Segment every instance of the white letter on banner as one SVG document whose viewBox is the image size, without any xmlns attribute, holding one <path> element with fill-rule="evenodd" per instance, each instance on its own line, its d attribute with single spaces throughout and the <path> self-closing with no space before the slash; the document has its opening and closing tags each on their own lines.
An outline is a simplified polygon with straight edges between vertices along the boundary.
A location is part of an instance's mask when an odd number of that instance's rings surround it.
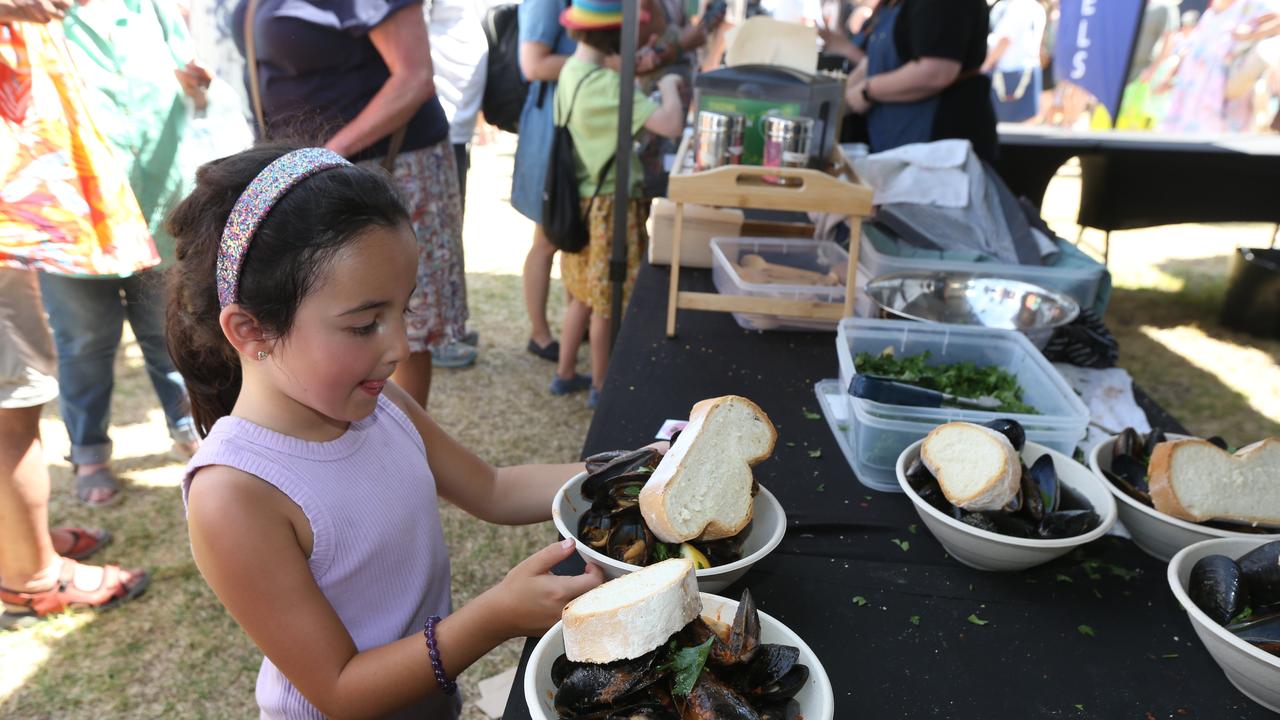
<svg viewBox="0 0 1280 720">
<path fill-rule="evenodd" d="M 1096 14 L 1096 4 L 1097 0 L 1082 0 L 1081 16 L 1090 16 Z"/>
<path fill-rule="evenodd" d="M 1072 58 L 1072 70 L 1069 77 L 1073 80 L 1080 80 L 1085 76 L 1086 71 L 1085 63 L 1088 53 L 1082 50 L 1076 52 Z"/>
<path fill-rule="evenodd" d="M 1082 18 L 1079 23 L 1077 37 L 1077 47 L 1080 49 L 1085 49 L 1091 46 L 1091 41 L 1088 35 L 1088 20 Z"/>
</svg>

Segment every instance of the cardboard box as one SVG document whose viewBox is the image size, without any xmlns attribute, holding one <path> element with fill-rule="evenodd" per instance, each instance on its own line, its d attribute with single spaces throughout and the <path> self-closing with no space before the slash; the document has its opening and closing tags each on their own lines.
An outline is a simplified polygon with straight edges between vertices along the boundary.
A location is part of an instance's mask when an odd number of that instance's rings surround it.
<svg viewBox="0 0 1280 720">
<path fill-rule="evenodd" d="M 716 208 L 692 204 L 684 204 L 683 234 L 681 260 L 682 267 L 709 268 L 713 265 L 709 241 L 714 237 L 740 237 L 745 215 L 741 209 Z M 675 203 L 660 197 L 653 202 L 648 228 L 650 240 L 649 247 L 649 263 L 655 265 L 670 265 L 672 257 Z"/>
</svg>

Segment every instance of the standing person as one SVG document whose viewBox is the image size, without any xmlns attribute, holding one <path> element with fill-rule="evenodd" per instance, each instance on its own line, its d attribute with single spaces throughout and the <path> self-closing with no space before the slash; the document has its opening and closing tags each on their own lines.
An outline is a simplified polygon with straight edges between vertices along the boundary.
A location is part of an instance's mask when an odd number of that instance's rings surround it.
<svg viewBox="0 0 1280 720">
<path fill-rule="evenodd" d="M 49 529 L 50 478 L 44 460 L 39 428 L 42 406 L 58 396 L 53 342 L 43 317 L 36 268 L 84 271 L 145 267 L 155 262 L 154 249 L 126 181 L 88 115 L 66 48 L 59 23 L 72 3 L 58 0 L 0 0 L 0 76 L 31 78 L 31 93 L 24 104 L 0 104 L 0 122 L 9 132 L 0 135 L 0 151 L 18 175 L 0 174 L 0 187 L 7 199 L 0 209 L 0 391 L 0 627 L 11 627 L 73 607 L 103 608 L 139 595 L 150 581 L 146 571 L 79 564 L 110 541 L 110 533 L 96 529 L 69 528 Z M 79 162 L 71 163 L 73 145 L 80 148 Z"/>
<path fill-rule="evenodd" d="M 186 95 L 202 104 L 209 76 L 194 61 L 182 20 L 168 3 L 143 0 L 132 3 L 95 3 L 73 6 L 63 27 L 76 75 L 82 81 L 88 110 L 128 176 L 135 199 L 162 260 L 172 257 L 172 241 L 162 228 L 163 218 L 186 191 L 179 151 L 187 117 Z M 40 274 L 41 291 L 57 349 L 61 412 L 71 443 L 70 461 L 75 469 L 77 497 L 94 507 L 120 500 L 121 484 L 111 467 L 110 408 L 114 384 L 114 363 L 126 318 L 142 352 L 147 372 L 162 407 L 176 456 L 188 459 L 199 443 L 187 407 L 184 385 L 163 343 L 163 310 L 159 295 L 163 269 L 155 268 L 110 275 L 82 276 L 53 271 Z"/>
<path fill-rule="evenodd" d="M 262 718 L 307 719 L 334 716 L 454 719 L 461 705 L 452 678 L 508 638 L 540 634 L 557 622 L 565 603 L 602 581 L 601 570 L 590 564 L 582 576 L 555 576 L 551 568 L 574 553 L 573 539 L 550 545 L 513 568 L 499 584 L 451 612 L 450 562 L 438 512 L 439 497 L 491 523 L 513 525 L 547 521 L 553 494 L 582 464 L 494 468 L 450 437 L 414 399 L 389 380 L 411 352 L 406 332 L 420 246 L 409 213 L 385 173 L 348 163 L 332 151 L 266 145 L 203 166 L 194 191 L 171 216 L 180 262 L 171 282 L 167 335 L 179 367 L 190 374 L 193 411 L 206 440 L 190 465 L 182 487 L 193 557 L 208 585 L 264 655 L 255 693 Z"/>
<path fill-rule="evenodd" d="M 848 77 L 845 94 L 850 111 L 866 116 L 871 148 L 874 153 L 907 144 L 952 138 L 969 139 L 979 157 L 991 161 L 997 150 L 996 121 L 990 98 L 990 80 L 979 71 L 985 59 L 989 12 L 985 0 L 884 0 L 866 26 L 866 57 Z"/>
<path fill-rule="evenodd" d="M 1043 84 L 1043 73 L 1041 65 L 1041 51 L 1047 18 L 1045 8 L 1036 0 L 1003 0 L 991 10 L 992 30 L 988 37 L 988 50 L 986 59 L 982 66 L 982 73 L 991 75 L 996 114 L 1000 122 L 1022 122 L 1037 117 Z"/>
<path fill-rule="evenodd" d="M 621 50 L 622 0 L 578 0 L 563 12 L 561 22 L 579 44 L 573 55 L 563 64 L 554 100 L 555 124 L 567 126 L 574 143 L 581 208 L 588 224 L 589 244 L 579 252 L 561 254 L 561 274 L 571 299 L 563 315 L 558 366 L 549 391 L 557 395 L 589 389 L 588 408 L 596 405 L 608 366 L 610 349 L 609 325 L 611 306 L 609 267 L 614 231 L 614 182 L 621 75 L 608 66 Z M 668 138 L 678 137 L 684 128 L 680 94 L 682 79 L 673 73 L 660 79 L 661 107 L 639 92 L 635 93 L 631 135 L 644 130 Z M 633 286 L 647 240 L 644 228 L 649 206 L 643 198 L 641 176 L 632 174 L 627 215 L 627 270 L 624 288 L 624 306 Z M 585 334 L 589 334 L 593 375 L 589 377 L 576 374 L 577 353 Z M 640 165 L 633 157 L 632 168 Z"/>
<path fill-rule="evenodd" d="M 474 363 L 476 349 L 462 342 L 468 317 L 462 242 L 462 207 L 454 153 L 449 136 L 449 124 L 436 93 L 424 7 L 421 0 L 354 0 L 338 3 L 315 0 L 243 0 L 236 10 L 232 24 L 238 47 L 248 56 L 244 19 L 249 6 L 255 6 L 252 23 L 256 61 L 246 75 L 250 93 L 260 96 L 264 139 L 323 138 L 324 146 L 351 160 L 377 166 L 393 154 L 391 174 L 407 202 L 419 242 L 418 281 L 410 306 L 408 325 L 411 356 L 397 367 L 397 383 L 425 407 L 429 397 L 433 363 L 441 366 L 460 367 Z M 391 142 L 404 131 L 396 153 Z"/>
<path fill-rule="evenodd" d="M 1277 3 L 1267 0 L 1213 0 L 1190 33 L 1177 49 L 1176 64 L 1165 87 L 1169 90 L 1168 104 L 1158 127 L 1161 131 L 1213 133 L 1246 131 L 1252 127 L 1252 98 L 1243 97 L 1229 100 L 1226 92 L 1228 76 L 1240 44 L 1235 31 L 1244 26 L 1251 26 L 1257 19 L 1277 10 Z"/>
<path fill-rule="evenodd" d="M 523 267 L 523 289 L 525 306 L 531 326 L 531 336 L 526 350 L 541 358 L 554 362 L 558 360 L 560 347 L 553 337 L 547 317 L 547 305 L 551 271 L 557 249 L 549 241 L 542 226 L 542 195 L 548 163 L 552 133 L 552 101 L 561 69 L 576 47 L 576 43 L 559 24 L 559 16 L 564 7 L 564 0 L 523 0 L 518 10 L 521 73 L 530 84 L 520 119 L 518 143 L 514 162 L 511 200 L 513 208 L 535 223 L 532 242 Z"/>
</svg>

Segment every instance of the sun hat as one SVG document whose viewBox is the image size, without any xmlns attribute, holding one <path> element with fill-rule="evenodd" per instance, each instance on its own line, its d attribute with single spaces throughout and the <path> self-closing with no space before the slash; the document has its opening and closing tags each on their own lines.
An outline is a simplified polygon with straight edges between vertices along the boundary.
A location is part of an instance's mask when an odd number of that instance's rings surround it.
<svg viewBox="0 0 1280 720">
<path fill-rule="evenodd" d="M 560 20 L 561 25 L 568 29 L 585 30 L 598 30 L 620 28 L 623 22 L 623 13 L 622 0 L 572 0 L 572 4 L 561 13 Z"/>
</svg>

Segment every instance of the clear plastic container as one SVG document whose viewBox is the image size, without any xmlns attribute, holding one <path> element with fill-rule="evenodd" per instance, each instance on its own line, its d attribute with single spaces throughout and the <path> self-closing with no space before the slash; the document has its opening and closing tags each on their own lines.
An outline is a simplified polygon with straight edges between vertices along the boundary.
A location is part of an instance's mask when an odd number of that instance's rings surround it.
<svg viewBox="0 0 1280 720">
<path fill-rule="evenodd" d="M 856 370 L 853 359 L 861 352 L 879 354 L 888 346 L 900 357 L 931 351 L 930 364 L 945 364 L 969 361 L 981 366 L 998 366 L 1014 375 L 1023 389 L 1023 400 L 1041 413 L 1034 415 L 952 408 L 931 408 L 890 405 L 844 395 L 849 406 L 847 432 L 855 456 L 854 471 L 862 482 L 873 489 L 891 491 L 896 487 L 895 462 L 901 451 L 940 424 L 952 421 L 986 422 L 999 418 L 1012 418 L 1023 425 L 1029 439 L 1071 456 L 1078 441 L 1085 436 L 1090 416 L 1086 405 L 1053 367 L 1022 334 L 1012 331 L 973 327 L 847 317 L 839 323 L 836 335 L 841 387 L 847 389 Z"/>
<path fill-rule="evenodd" d="M 1096 268 L 1032 266 L 987 262 L 971 262 L 899 257 L 878 251 L 873 242 L 864 231 L 860 245 L 859 264 L 870 279 L 896 272 L 939 271 L 993 275 L 1026 282 L 1069 295 L 1079 303 L 1082 308 L 1090 308 L 1094 306 L 1106 268 L 1100 265 Z"/>
<path fill-rule="evenodd" d="M 713 283 L 720 294 L 835 303 L 844 303 L 848 261 L 848 254 L 834 242 L 773 238 L 712 238 L 711 245 Z M 753 330 L 785 330 L 830 331 L 836 328 L 836 321 L 804 318 L 743 313 L 732 313 L 741 328 Z M 753 282 L 742 274 L 752 271 L 743 267 L 761 260 L 768 264 L 772 275 L 783 282 Z M 802 271 L 808 275 L 798 275 L 794 283 L 784 282 L 789 269 Z M 819 284 L 814 280 L 821 275 L 829 276 L 828 284 Z"/>
</svg>

